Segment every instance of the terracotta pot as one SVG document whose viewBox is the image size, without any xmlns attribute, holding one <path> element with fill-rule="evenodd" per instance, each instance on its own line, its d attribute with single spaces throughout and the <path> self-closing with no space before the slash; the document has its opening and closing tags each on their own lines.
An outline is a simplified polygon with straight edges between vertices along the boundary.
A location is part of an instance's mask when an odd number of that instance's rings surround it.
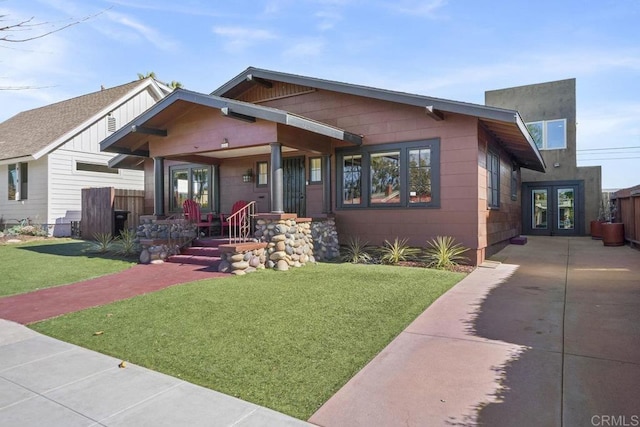
<svg viewBox="0 0 640 427">
<path fill-rule="evenodd" d="M 590 232 L 592 239 L 602 239 L 602 224 L 604 224 L 600 221 L 594 220 L 590 222 Z"/>
<path fill-rule="evenodd" d="M 624 223 L 602 223 L 602 238 L 604 246 L 623 246 L 625 242 L 624 235 Z"/>
</svg>

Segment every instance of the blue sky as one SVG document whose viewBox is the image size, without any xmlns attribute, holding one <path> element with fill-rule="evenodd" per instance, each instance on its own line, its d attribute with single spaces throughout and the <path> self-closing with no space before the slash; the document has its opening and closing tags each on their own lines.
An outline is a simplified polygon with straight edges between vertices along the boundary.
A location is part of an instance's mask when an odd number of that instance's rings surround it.
<svg viewBox="0 0 640 427">
<path fill-rule="evenodd" d="M 250 0 L 230 1 L 184 0 L 0 0 L 0 15 L 6 15 L 1 25 L 34 16 L 34 22 L 60 25 L 92 15 L 100 14 L 78 25 L 32 42 L 11 44 L 0 43 L 0 87 L 33 87 L 37 89 L 0 90 L 0 122 L 19 112 L 133 80 L 141 73 L 154 72 L 161 81 L 179 80 L 187 89 L 208 93 L 250 66 L 461 101 L 484 104 L 484 91 L 575 77 L 577 81 L 578 150 L 607 149 L 578 152 L 579 166 L 603 165 L 603 188 L 622 188 L 640 184 L 640 149 L 623 149 L 619 147 L 640 147 L 640 4 L 639 0 L 496 1 L 460 0 Z M 49 27 L 45 26 L 18 35 L 32 36 Z"/>
</svg>

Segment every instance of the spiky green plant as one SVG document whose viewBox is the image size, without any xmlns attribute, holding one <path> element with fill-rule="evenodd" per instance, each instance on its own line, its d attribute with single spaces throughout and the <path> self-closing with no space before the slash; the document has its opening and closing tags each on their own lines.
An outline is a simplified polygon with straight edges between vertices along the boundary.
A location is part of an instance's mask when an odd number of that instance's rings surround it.
<svg viewBox="0 0 640 427">
<path fill-rule="evenodd" d="M 96 233 L 93 235 L 94 239 L 94 246 L 97 252 L 104 253 L 108 252 L 114 242 L 114 239 L 111 233 Z"/>
<path fill-rule="evenodd" d="M 400 240 L 396 237 L 393 243 L 385 239 L 384 245 L 378 248 L 378 252 L 380 255 L 380 261 L 384 264 L 396 265 L 403 261 L 409 261 L 414 259 L 420 254 L 420 249 L 412 247 L 408 245 L 408 239 L 404 239 Z"/>
<path fill-rule="evenodd" d="M 460 264 L 460 263 L 468 261 L 468 258 L 462 255 L 462 254 L 469 250 L 456 242 L 452 236 L 437 236 L 436 238 L 426 243 L 430 246 L 425 250 L 425 259 L 428 267 L 444 270 L 451 270 Z"/>
<path fill-rule="evenodd" d="M 360 239 L 359 237 L 351 237 L 347 245 L 341 249 L 341 259 L 343 262 L 347 262 L 355 264 L 360 263 L 367 263 L 371 261 L 371 255 L 368 253 L 366 248 L 368 244 L 368 242 Z"/>
<path fill-rule="evenodd" d="M 122 230 L 120 236 L 118 240 L 120 244 L 120 248 L 119 253 L 125 256 L 131 256 L 137 252 L 137 244 L 136 240 L 137 236 L 135 231 L 127 229 L 128 230 Z"/>
</svg>

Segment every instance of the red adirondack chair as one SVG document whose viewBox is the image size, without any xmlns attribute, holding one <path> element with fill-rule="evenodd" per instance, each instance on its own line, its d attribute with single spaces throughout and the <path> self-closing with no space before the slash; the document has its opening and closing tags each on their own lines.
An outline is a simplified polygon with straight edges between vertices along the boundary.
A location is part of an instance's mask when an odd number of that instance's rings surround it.
<svg viewBox="0 0 640 427">
<path fill-rule="evenodd" d="M 193 200 L 189 199 L 183 203 L 183 211 L 185 218 L 191 221 L 196 224 L 198 228 L 198 233 L 200 230 L 200 228 L 207 228 L 207 235 L 210 236 L 211 234 L 211 227 L 213 224 L 213 214 L 211 213 L 206 214 L 206 218 L 202 218 L 199 204 Z"/>
<path fill-rule="evenodd" d="M 239 225 L 240 221 L 239 220 L 233 221 L 233 224 L 231 224 L 228 218 L 232 215 L 236 213 L 246 206 L 248 202 L 243 200 L 239 200 L 233 204 L 231 214 L 220 214 L 221 232 L 224 236 L 226 228 L 228 230 L 230 226 L 235 226 Z"/>
</svg>

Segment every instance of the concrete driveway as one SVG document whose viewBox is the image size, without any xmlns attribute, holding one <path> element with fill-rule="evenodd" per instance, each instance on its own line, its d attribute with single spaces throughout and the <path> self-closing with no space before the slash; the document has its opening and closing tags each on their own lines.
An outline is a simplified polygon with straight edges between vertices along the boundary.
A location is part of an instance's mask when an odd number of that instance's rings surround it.
<svg viewBox="0 0 640 427">
<path fill-rule="evenodd" d="M 588 238 L 530 237 L 527 246 L 510 245 L 492 258 L 500 263 L 489 263 L 475 271 L 439 299 L 311 417 L 310 422 L 322 426 L 582 426 L 640 425 L 640 251 L 626 247 L 604 247 L 601 242 Z"/>
</svg>

